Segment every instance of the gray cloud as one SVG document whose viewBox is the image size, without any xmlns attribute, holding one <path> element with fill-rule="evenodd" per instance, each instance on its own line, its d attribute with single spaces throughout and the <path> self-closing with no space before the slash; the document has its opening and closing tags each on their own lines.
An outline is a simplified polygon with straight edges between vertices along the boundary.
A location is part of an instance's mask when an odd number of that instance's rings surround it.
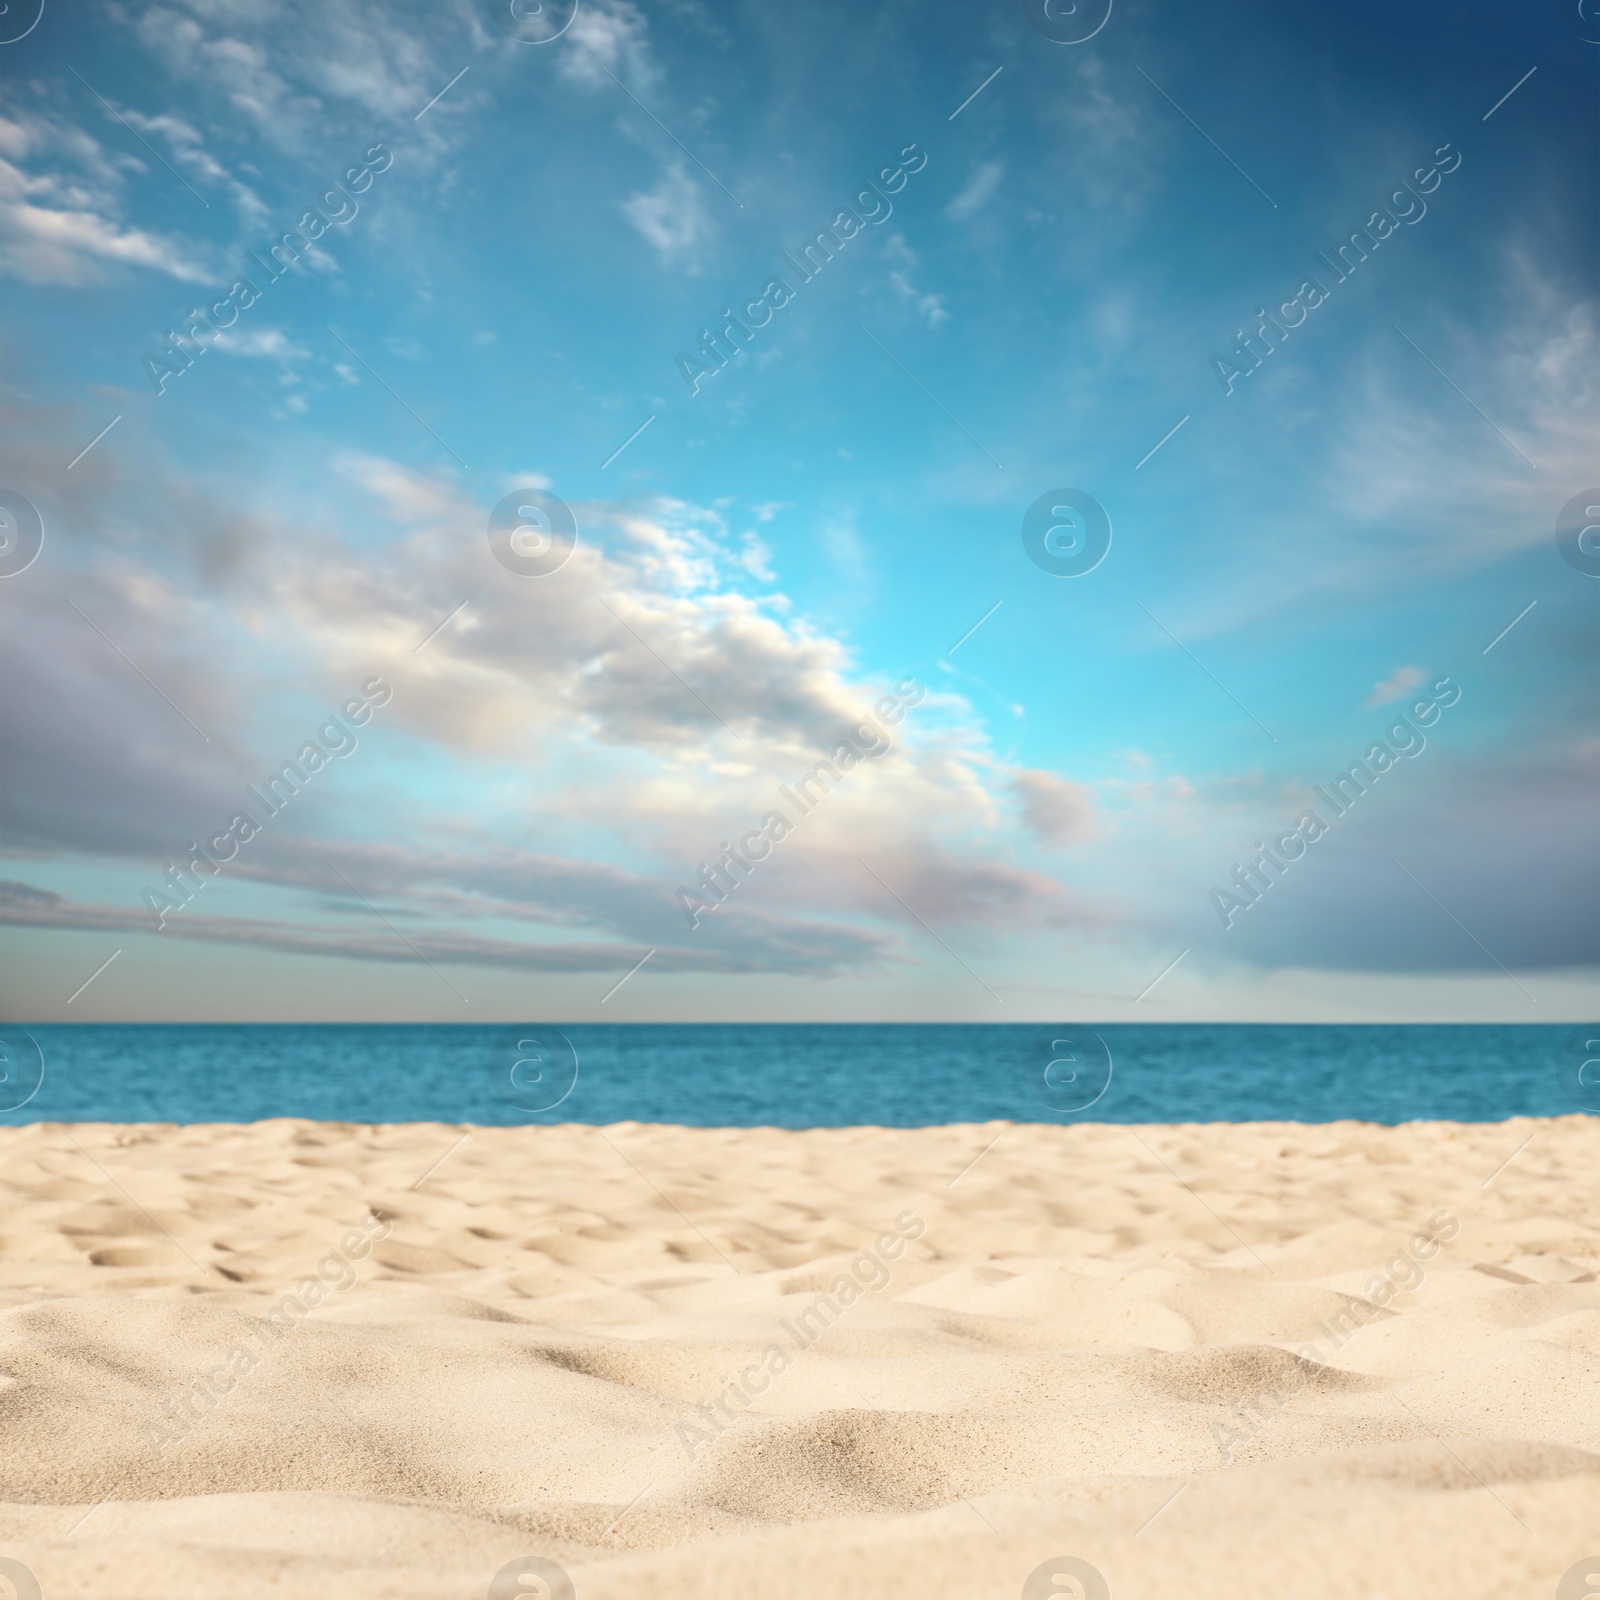
<svg viewBox="0 0 1600 1600">
<path fill-rule="evenodd" d="M 1600 965 L 1600 846 L 1592 826 L 1595 793 L 1600 793 L 1600 745 L 1591 742 L 1538 752 L 1514 765 L 1438 760 L 1433 771 L 1422 770 L 1432 751 L 1418 761 L 1414 784 L 1375 789 L 1221 937 L 1216 950 L 1264 966 L 1407 972 L 1478 972 L 1488 981 L 1506 983 L 1496 964 L 1518 972 Z M 1217 882 L 1224 882 L 1227 862 L 1219 860 Z"/>
<path fill-rule="evenodd" d="M 1091 835 L 1094 829 L 1094 805 L 1092 791 L 1049 771 L 1019 770 L 1013 777 L 1013 786 L 1021 801 L 1028 826 L 1044 840 L 1057 844 L 1077 843 Z"/>
<path fill-rule="evenodd" d="M 454 928 L 406 926 L 403 937 L 391 931 L 354 896 L 348 897 L 367 925 L 359 929 L 332 928 L 328 925 L 209 915 L 191 910 L 173 914 L 158 933 L 148 912 L 141 909 L 73 902 L 23 882 L 0 881 L 0 924 L 39 928 L 106 931 L 125 936 L 144 933 L 157 938 L 260 947 L 281 953 L 381 962 L 464 964 L 533 973 L 626 972 L 644 953 L 639 944 L 522 942 L 484 936 Z M 855 974 L 877 968 L 890 951 L 887 939 L 845 927 L 761 926 L 732 914 L 730 931 L 738 935 L 722 940 L 682 940 L 657 947 L 650 963 L 656 972 L 727 974 L 774 973 L 820 977 Z"/>
</svg>

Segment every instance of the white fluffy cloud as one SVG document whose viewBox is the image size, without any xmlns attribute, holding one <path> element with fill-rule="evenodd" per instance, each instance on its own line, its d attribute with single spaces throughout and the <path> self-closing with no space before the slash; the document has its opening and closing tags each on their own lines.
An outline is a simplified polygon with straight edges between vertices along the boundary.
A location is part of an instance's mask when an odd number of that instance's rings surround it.
<svg viewBox="0 0 1600 1600">
<path fill-rule="evenodd" d="M 586 0 L 579 7 L 561 43 L 560 70 L 570 80 L 592 86 L 608 85 L 611 75 L 630 83 L 635 90 L 646 90 L 656 78 L 647 42 L 648 23 L 639 9 L 627 0 Z"/>
<path fill-rule="evenodd" d="M 685 263 L 697 271 L 699 249 L 711 232 L 710 219 L 701 188 L 687 173 L 681 161 L 670 165 L 654 189 L 629 196 L 622 204 L 624 215 L 669 264 Z"/>
</svg>

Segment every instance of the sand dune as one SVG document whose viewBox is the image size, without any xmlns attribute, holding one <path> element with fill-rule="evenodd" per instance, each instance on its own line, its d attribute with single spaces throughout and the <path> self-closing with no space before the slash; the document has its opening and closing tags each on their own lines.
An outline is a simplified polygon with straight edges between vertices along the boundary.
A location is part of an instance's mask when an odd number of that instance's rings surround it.
<svg viewBox="0 0 1600 1600">
<path fill-rule="evenodd" d="M 580 1600 L 858 1595 L 947 1600 L 1051 1595 L 1200 1600 L 1500 1600 L 1520 1596 L 1582 1600 L 1600 1539 L 1600 1122 L 1580 1117 L 1490 1125 L 974 1126 L 911 1130 L 695 1130 L 635 1125 L 510 1130 L 272 1122 L 247 1126 L 46 1126 L 0 1131 L 0 1554 L 35 1574 L 45 1600 L 174 1600 L 193 1595 L 400 1598 L 562 1596 L 562 1570 Z"/>
</svg>

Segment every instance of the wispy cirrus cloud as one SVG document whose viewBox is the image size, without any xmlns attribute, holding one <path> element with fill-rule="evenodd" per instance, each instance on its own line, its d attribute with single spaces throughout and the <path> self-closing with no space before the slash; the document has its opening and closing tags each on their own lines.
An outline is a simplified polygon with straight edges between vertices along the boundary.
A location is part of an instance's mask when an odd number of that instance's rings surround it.
<svg viewBox="0 0 1600 1600">
<path fill-rule="evenodd" d="M 591 939 L 555 941 L 494 937 L 418 915 L 407 894 L 361 884 L 362 891 L 391 918 L 400 917 L 404 934 L 385 927 L 382 919 L 334 873 L 324 869 L 319 886 L 328 898 L 345 902 L 346 921 L 228 916 L 191 908 L 170 916 L 155 936 L 180 941 L 255 947 L 284 954 L 403 964 L 439 963 L 535 974 L 615 973 L 640 959 L 641 943 Z M 721 937 L 685 938 L 683 925 L 661 928 L 651 958 L 655 972 L 745 975 L 761 973 L 821 977 L 880 970 L 893 953 L 892 940 L 871 930 L 758 917 L 734 910 L 706 925 Z M 153 916 L 146 909 L 75 901 L 17 880 L 0 881 L 0 925 L 107 932 L 127 936 L 156 932 Z M 359 871 L 360 864 L 344 852 L 342 864 Z"/>
<path fill-rule="evenodd" d="M 277 147 L 300 150 L 319 143 L 335 113 L 341 122 L 358 112 L 367 123 L 409 121 L 441 85 L 436 32 L 442 23 L 460 38 L 464 49 L 487 46 L 490 38 L 475 8 L 459 3 L 442 8 L 389 6 L 363 0 L 331 8 L 299 0 L 264 10 L 215 6 L 207 0 L 171 0 L 125 18 L 152 58 L 199 103 L 214 94 Z"/>
<path fill-rule="evenodd" d="M 203 135 L 185 119 L 169 112 L 150 117 L 131 107 L 122 107 L 117 112 L 129 126 L 148 138 L 165 143 L 172 153 L 174 161 L 201 183 L 229 194 L 240 220 L 248 227 L 258 227 L 270 217 L 270 209 L 260 196 L 222 163 L 207 146 Z"/>
<path fill-rule="evenodd" d="M 61 119 L 41 113 L 20 113 L 0 125 L 0 266 L 29 282 L 79 287 L 104 283 L 116 267 L 153 271 L 189 283 L 208 283 L 211 275 L 198 246 L 130 224 L 126 218 L 125 164 L 113 161 L 93 138 Z"/>
<path fill-rule="evenodd" d="M 990 160 L 979 163 L 966 183 L 945 208 L 945 215 L 954 221 L 966 221 L 983 209 L 995 195 L 1004 173 L 1003 163 Z"/>
</svg>

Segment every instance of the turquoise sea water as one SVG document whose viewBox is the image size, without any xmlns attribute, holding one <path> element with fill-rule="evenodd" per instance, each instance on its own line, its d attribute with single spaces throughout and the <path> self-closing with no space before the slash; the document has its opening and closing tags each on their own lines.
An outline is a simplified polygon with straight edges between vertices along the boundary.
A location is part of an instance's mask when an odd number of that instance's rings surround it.
<svg viewBox="0 0 1600 1600">
<path fill-rule="evenodd" d="M 3 1025 L 0 1034 L 0 1121 L 247 1121 L 278 1116 L 374 1122 L 665 1122 L 704 1126 L 920 1125 L 990 1120 L 1148 1122 L 1362 1119 L 1388 1123 L 1417 1119 L 1487 1120 L 1600 1109 L 1599 1080 L 1583 1046 L 1599 1030 L 1546 1026 L 1019 1025 L 532 1025 L 518 1027 L 446 1025 Z M 44 1076 L 26 1105 L 15 1105 L 34 1084 L 39 1059 Z"/>
</svg>

